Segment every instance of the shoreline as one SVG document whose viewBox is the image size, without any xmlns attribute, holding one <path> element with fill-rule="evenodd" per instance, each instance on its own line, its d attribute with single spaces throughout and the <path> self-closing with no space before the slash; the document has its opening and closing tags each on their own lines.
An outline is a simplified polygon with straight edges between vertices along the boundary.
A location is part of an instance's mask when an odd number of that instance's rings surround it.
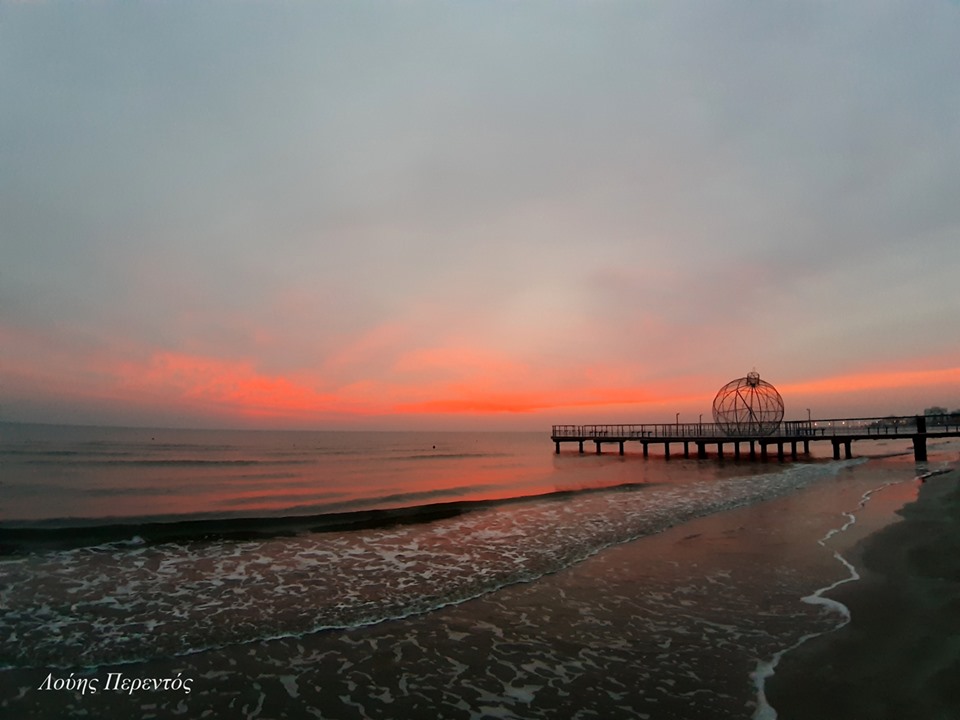
<svg viewBox="0 0 960 720">
<path fill-rule="evenodd" d="M 960 510 L 960 470 L 955 467 L 927 478 L 921 485 L 917 500 L 896 511 L 901 519 L 860 540 L 848 555 L 860 574 L 859 580 L 830 590 L 829 597 L 848 607 L 850 622 L 834 632 L 814 638 L 784 656 L 766 687 L 767 698 L 781 720 L 883 720 L 916 717 L 928 720 L 952 720 L 960 716 L 960 693 L 955 682 L 960 672 Z"/>
<path fill-rule="evenodd" d="M 191 678 L 191 693 L 153 692 L 86 694 L 37 690 L 49 673 L 47 669 L 9 671 L 4 679 L 14 697 L 0 699 L 0 706 L 24 717 L 50 718 L 76 714 L 176 717 L 208 710 L 226 716 L 257 707 L 270 707 L 270 717 L 298 717 L 315 710 L 323 717 L 417 718 L 491 716 L 519 718 L 559 718 L 576 709 L 583 717 L 674 719 L 694 717 L 750 718 L 758 702 L 751 674 L 760 659 L 769 658 L 810 632 L 828 632 L 836 626 L 837 615 L 801 601 L 815 589 L 845 577 L 847 572 L 817 540 L 844 524 L 844 510 L 857 511 L 858 522 L 833 540 L 844 548 L 895 519 L 894 512 L 916 496 L 917 483 L 911 482 L 912 463 L 895 461 L 845 467 L 839 475 L 785 496 L 697 518 L 628 543 L 613 546 L 565 570 L 425 614 L 358 627 L 224 647 L 191 655 L 92 669 L 80 674 L 105 682 L 111 672 L 134 678 Z M 863 494 L 885 484 L 893 481 L 858 510 Z"/>
</svg>

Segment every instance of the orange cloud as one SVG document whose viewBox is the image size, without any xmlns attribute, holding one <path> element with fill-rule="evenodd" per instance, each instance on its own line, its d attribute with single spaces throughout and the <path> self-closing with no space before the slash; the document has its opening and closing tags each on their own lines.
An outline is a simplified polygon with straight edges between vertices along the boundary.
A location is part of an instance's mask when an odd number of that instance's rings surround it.
<svg viewBox="0 0 960 720">
<path fill-rule="evenodd" d="M 838 376 L 778 386 L 781 393 L 806 394 L 833 394 L 857 392 L 873 390 L 960 384 L 960 368 L 944 368 L 928 370 L 906 371 L 872 371 Z"/>
<path fill-rule="evenodd" d="M 339 349 L 326 359 L 324 365 L 327 370 L 335 371 L 377 361 L 382 361 L 383 355 L 391 356 L 396 352 L 395 347 L 403 341 L 409 334 L 411 328 L 399 323 L 390 323 L 376 326 L 345 342 Z"/>
<path fill-rule="evenodd" d="M 146 366 L 128 363 L 118 367 L 118 390 L 141 397 L 160 397 L 193 405 L 212 405 L 255 416 L 313 413 L 334 408 L 339 404 L 336 395 L 319 392 L 310 386 L 282 376 L 269 376 L 258 373 L 250 361 L 237 362 L 168 352 L 154 355 Z"/>
<path fill-rule="evenodd" d="M 602 388 L 554 389 L 535 392 L 524 391 L 508 392 L 488 392 L 476 387 L 461 386 L 444 395 L 433 399 L 397 405 L 392 410 L 402 413 L 527 413 L 545 410 L 661 403 L 672 401 L 685 402 L 685 398 L 675 398 L 636 388 Z"/>
<path fill-rule="evenodd" d="M 178 417 L 189 416 L 311 425 L 334 420 L 373 422 L 375 417 L 402 416 L 505 416 L 591 416 L 590 421 L 658 421 L 675 415 L 708 412 L 718 381 L 702 375 L 671 376 L 632 362 L 596 364 L 568 363 L 560 356 L 523 357 L 460 341 L 426 347 L 400 348 L 411 339 L 402 325 L 384 325 L 371 330 L 311 371 L 295 373 L 265 373 L 254 358 L 232 359 L 177 352 L 150 352 L 126 344 L 89 342 L 83 334 L 68 335 L 69 344 L 54 342 L 42 333 L 0 325 L 0 359 L 8 393 L 27 402 L 119 409 L 147 418 L 151 412 L 176 412 Z M 952 403 L 960 384 L 960 367 L 930 368 L 935 361 L 949 366 L 950 358 L 916 358 L 913 370 L 874 366 L 863 371 L 776 385 L 787 402 L 809 407 L 811 400 L 834 411 L 856 414 L 859 408 L 874 408 L 880 402 L 896 407 L 909 402 L 931 402 Z"/>
<path fill-rule="evenodd" d="M 420 348 L 406 353 L 399 358 L 393 368 L 399 372 L 411 372 L 443 370 L 461 371 L 465 369 L 496 371 L 507 369 L 516 369 L 522 366 L 489 352 L 461 346 L 442 346 L 438 347 Z"/>
<path fill-rule="evenodd" d="M 115 377 L 114 394 L 138 402 L 157 402 L 231 413 L 242 417 L 315 419 L 333 414 L 372 415 L 403 414 L 474 414 L 533 413 L 552 409 L 595 408 L 689 401 L 666 388 L 656 391 L 646 388 L 614 385 L 594 386 L 596 379 L 605 375 L 599 367 L 578 373 L 548 369 L 539 372 L 498 354 L 458 347 L 421 349 L 403 356 L 390 375 L 380 378 L 362 378 L 321 391 L 323 383 L 316 378 L 265 374 L 257 370 L 253 361 L 235 361 L 168 352 L 154 354 L 147 363 L 125 363 L 110 370 Z M 616 383 L 623 379 L 614 373 Z"/>
</svg>

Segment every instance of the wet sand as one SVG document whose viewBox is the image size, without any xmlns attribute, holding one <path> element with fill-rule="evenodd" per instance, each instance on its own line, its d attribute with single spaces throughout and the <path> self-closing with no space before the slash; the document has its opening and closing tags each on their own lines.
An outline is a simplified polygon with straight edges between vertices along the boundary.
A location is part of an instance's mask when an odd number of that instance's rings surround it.
<svg viewBox="0 0 960 720">
<path fill-rule="evenodd" d="M 915 498 L 918 488 L 911 462 L 879 467 L 871 463 L 843 469 L 837 476 L 786 497 L 694 520 L 659 534 L 611 548 L 562 572 L 426 614 L 367 626 L 234 646 L 172 659 L 78 671 L 77 677 L 100 678 L 98 694 L 39 690 L 49 669 L 22 670 L 0 674 L 0 714 L 23 718 L 94 717 L 425 718 L 582 718 L 670 720 L 751 718 L 757 709 L 757 689 L 751 676 L 759 663 L 811 633 L 830 632 L 843 620 L 834 611 L 802 601 L 810 592 L 849 577 L 849 570 L 832 556 L 895 519 L 895 511 Z M 102 686 L 111 671 L 127 678 L 191 678 L 191 691 L 130 692 L 104 691 Z M 848 521 L 847 512 L 855 512 L 858 521 L 824 547 L 817 542 Z M 776 700 L 792 710 L 799 700 L 778 696 Z M 861 507 L 864 493 L 881 487 L 865 506 Z M 855 716 L 813 714 L 821 718 Z"/>
<path fill-rule="evenodd" d="M 853 558 L 863 578 L 859 582 L 846 585 L 829 594 L 851 608 L 851 623 L 838 632 L 813 640 L 785 658 L 769 684 L 768 695 L 781 720 L 817 719 L 872 720 L 915 718 L 926 720 L 955 720 L 960 717 L 960 473 L 954 472 L 930 478 L 921 489 L 918 501 L 901 509 L 902 520 L 867 538 L 854 549 Z"/>
</svg>

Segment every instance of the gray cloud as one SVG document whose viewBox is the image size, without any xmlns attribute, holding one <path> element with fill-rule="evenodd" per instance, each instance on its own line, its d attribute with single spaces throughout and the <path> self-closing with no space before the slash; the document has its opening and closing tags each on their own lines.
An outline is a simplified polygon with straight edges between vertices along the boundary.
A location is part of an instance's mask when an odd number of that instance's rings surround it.
<svg viewBox="0 0 960 720">
<path fill-rule="evenodd" d="M 318 366 L 355 337 L 392 323 L 413 329 L 401 337 L 415 346 L 441 345 L 458 332 L 505 353 L 589 363 L 591 354 L 635 359 L 639 375 L 667 375 L 680 363 L 692 373 L 747 356 L 737 336 L 761 343 L 764 360 L 800 376 L 828 364 L 854 368 L 864 353 L 909 360 L 907 350 L 888 341 L 899 334 L 925 354 L 957 350 L 956 334 L 942 332 L 960 312 L 960 296 L 928 290 L 950 286 L 960 261 L 960 210 L 954 198 L 960 175 L 960 11 L 952 3 L 502 3 L 428 4 L 29 4 L 6 7 L 0 29 L 0 226 L 0 323 L 56 337 L 64 324 L 103 345 L 257 358 L 261 367 L 281 372 Z M 589 333 L 589 350 L 572 341 L 569 333 Z M 606 330 L 591 315 L 610 307 Z M 698 337 L 715 349 L 698 355 Z M 635 321 L 645 333 L 623 333 Z"/>
</svg>

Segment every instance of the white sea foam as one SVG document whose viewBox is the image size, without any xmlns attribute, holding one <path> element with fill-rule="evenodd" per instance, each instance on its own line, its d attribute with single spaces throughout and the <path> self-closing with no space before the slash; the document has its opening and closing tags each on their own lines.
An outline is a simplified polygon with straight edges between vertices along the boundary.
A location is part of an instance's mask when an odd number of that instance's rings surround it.
<svg viewBox="0 0 960 720">
<path fill-rule="evenodd" d="M 409 616 L 469 600 L 516 583 L 528 582 L 586 559 L 604 548 L 659 531 L 699 516 L 768 499 L 807 485 L 858 461 L 823 464 L 799 464 L 767 473 L 718 479 L 712 474 L 694 482 L 645 486 L 626 491 L 604 491 L 499 506 L 425 524 L 240 542 L 201 542 L 79 550 L 18 558 L 5 564 L 0 598 L 11 610 L 0 619 L 0 637 L 16 632 L 24 641 L 9 650 L 13 666 L 91 666 L 187 653 L 237 643 L 301 635 L 322 629 L 349 627 Z M 95 623 L 101 630 L 93 635 L 83 629 Z"/>
<path fill-rule="evenodd" d="M 777 667 L 784 656 L 798 648 L 810 640 L 839 630 L 849 624 L 851 617 L 850 609 L 844 604 L 825 595 L 831 591 L 842 585 L 859 580 L 860 576 L 855 566 L 838 552 L 833 550 L 833 558 L 847 569 L 847 576 L 819 589 L 801 600 L 807 604 L 821 606 L 840 617 L 831 629 L 824 631 L 805 634 L 794 643 L 780 650 L 767 660 L 758 660 L 755 670 L 750 674 L 756 689 L 757 705 L 753 720 L 776 720 L 778 714 L 768 701 L 765 690 L 767 680 L 774 675 Z M 857 506 L 853 511 L 841 513 L 847 520 L 838 527 L 830 529 L 817 543 L 824 549 L 832 538 L 845 532 L 856 523 L 856 513 L 867 505 L 872 496 L 893 485 L 909 481 L 896 481 L 886 483 L 863 493 Z M 923 480 L 938 472 L 934 471 L 918 476 L 913 480 Z"/>
</svg>

